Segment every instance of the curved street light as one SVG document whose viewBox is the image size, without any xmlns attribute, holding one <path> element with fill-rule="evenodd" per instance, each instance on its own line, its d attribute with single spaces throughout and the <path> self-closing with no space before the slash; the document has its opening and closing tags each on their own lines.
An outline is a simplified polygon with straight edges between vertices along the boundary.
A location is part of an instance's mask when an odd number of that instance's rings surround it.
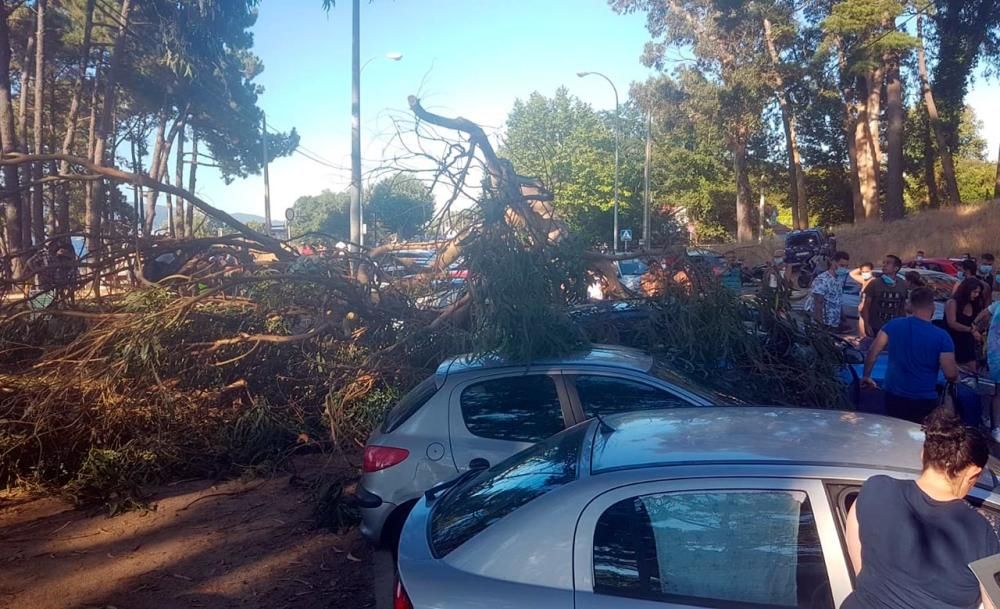
<svg viewBox="0 0 1000 609">
<path fill-rule="evenodd" d="M 612 80 L 606 75 L 600 72 L 590 71 L 577 72 L 578 77 L 583 78 L 592 75 L 599 76 L 608 82 L 614 92 L 615 100 L 615 157 L 614 180 L 613 227 L 613 251 L 617 254 L 619 247 L 619 159 L 620 135 L 620 107 L 618 91 Z"/>
</svg>

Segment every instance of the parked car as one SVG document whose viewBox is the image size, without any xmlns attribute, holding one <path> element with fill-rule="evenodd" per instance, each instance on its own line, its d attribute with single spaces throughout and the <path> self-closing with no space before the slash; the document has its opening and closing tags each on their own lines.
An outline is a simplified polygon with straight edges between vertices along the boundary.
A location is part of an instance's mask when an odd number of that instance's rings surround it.
<svg viewBox="0 0 1000 609">
<path fill-rule="evenodd" d="M 717 276 L 722 274 L 725 270 L 727 266 L 725 258 L 720 254 L 711 250 L 696 248 L 688 248 L 686 251 L 687 258 L 689 263 L 696 268 L 700 268 Z"/>
<path fill-rule="evenodd" d="M 641 292 L 641 277 L 648 272 L 648 268 L 646 264 L 640 260 L 636 259 L 615 261 L 619 280 L 625 288 L 634 292 Z"/>
<path fill-rule="evenodd" d="M 957 278 L 945 273 L 921 269 L 905 269 L 900 274 L 914 270 L 920 274 L 921 278 L 935 293 L 935 307 L 934 320 L 943 320 L 945 303 L 952 295 L 955 286 L 959 282 Z M 842 311 L 845 319 L 859 319 L 859 310 L 861 285 L 848 276 L 845 280 L 842 302 Z M 880 278 L 882 273 L 879 269 L 874 274 L 876 279 Z"/>
<path fill-rule="evenodd" d="M 817 228 L 812 228 L 801 230 L 795 230 L 788 233 L 785 238 L 785 262 L 792 267 L 798 286 L 804 288 L 809 286 L 813 278 L 819 273 L 825 271 L 836 250 L 836 241 L 834 237 Z"/>
<path fill-rule="evenodd" d="M 920 268 L 931 271 L 935 271 L 955 277 L 958 272 L 958 261 L 946 258 L 925 258 L 919 263 L 914 259 L 904 262 L 904 271 L 908 269 L 916 269 Z"/>
<path fill-rule="evenodd" d="M 457 358 L 444 361 L 433 374 L 408 393 L 388 414 L 381 427 L 372 433 L 364 450 L 363 475 L 355 495 L 362 514 L 361 532 L 373 543 L 393 547 L 407 512 L 424 491 L 467 470 L 497 463 L 570 426 L 596 415 L 606 416 L 625 410 L 702 407 L 734 402 L 733 398 L 695 386 L 644 352 L 622 347 L 596 346 L 587 351 L 568 357 L 515 365 L 498 358 Z"/>
<path fill-rule="evenodd" d="M 880 473 L 913 480 L 920 474 L 923 434 L 918 426 L 901 420 L 846 412 L 774 408 L 719 408 L 700 410 L 628 413 L 580 424 L 477 475 L 467 475 L 426 494 L 407 519 L 400 542 L 394 607 L 416 609 L 443 609 L 478 606 L 526 609 L 649 609 L 656 607 L 792 607 L 831 609 L 840 606 L 853 589 L 853 577 L 845 541 L 845 519 L 865 479 Z M 984 510 L 1000 515 L 1000 496 L 993 494 L 994 479 L 988 469 L 969 499 Z"/>
</svg>

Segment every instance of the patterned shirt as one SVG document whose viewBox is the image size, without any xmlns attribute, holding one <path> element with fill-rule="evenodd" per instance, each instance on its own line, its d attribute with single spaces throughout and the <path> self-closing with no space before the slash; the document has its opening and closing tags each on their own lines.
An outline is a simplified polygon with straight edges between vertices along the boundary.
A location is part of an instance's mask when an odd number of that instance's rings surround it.
<svg viewBox="0 0 1000 609">
<path fill-rule="evenodd" d="M 841 310 L 844 279 L 827 272 L 823 272 L 814 279 L 812 285 L 809 296 L 805 303 L 805 310 L 811 314 L 814 312 L 814 296 L 819 295 L 824 298 L 824 309 L 822 313 L 822 321 L 824 325 L 833 328 L 839 327 L 842 314 Z"/>
</svg>

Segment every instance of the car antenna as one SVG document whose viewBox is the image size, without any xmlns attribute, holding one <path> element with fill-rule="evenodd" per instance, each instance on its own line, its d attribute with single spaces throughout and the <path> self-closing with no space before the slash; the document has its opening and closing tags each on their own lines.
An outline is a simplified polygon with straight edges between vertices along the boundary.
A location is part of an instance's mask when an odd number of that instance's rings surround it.
<svg viewBox="0 0 1000 609">
<path fill-rule="evenodd" d="M 603 432 L 613 432 L 617 430 L 605 421 L 599 413 L 595 413 L 595 418 L 599 421 L 599 426 Z"/>
</svg>

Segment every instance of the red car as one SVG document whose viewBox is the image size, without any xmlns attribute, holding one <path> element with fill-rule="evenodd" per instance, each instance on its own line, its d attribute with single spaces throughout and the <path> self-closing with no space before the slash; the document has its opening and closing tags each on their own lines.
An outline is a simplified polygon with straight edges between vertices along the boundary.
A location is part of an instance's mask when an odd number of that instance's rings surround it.
<svg viewBox="0 0 1000 609">
<path fill-rule="evenodd" d="M 959 269 L 956 262 L 946 258 L 924 258 L 919 264 L 913 259 L 904 262 L 904 270 L 907 268 L 922 268 L 933 271 L 945 273 L 952 276 L 957 276 Z"/>
</svg>

